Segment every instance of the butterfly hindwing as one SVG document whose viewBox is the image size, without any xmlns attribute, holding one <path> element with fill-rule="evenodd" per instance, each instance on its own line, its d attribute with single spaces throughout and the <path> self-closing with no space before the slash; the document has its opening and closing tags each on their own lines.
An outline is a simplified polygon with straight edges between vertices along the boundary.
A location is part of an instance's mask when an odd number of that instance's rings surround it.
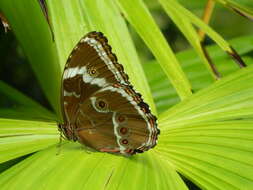
<svg viewBox="0 0 253 190">
<path fill-rule="evenodd" d="M 81 104 L 79 113 L 77 117 L 81 121 L 77 123 L 77 135 L 82 143 L 87 144 L 98 150 L 109 150 L 121 152 L 122 153 L 141 149 L 145 150 L 150 148 L 155 145 L 157 139 L 152 139 L 152 134 L 157 132 L 154 126 L 149 123 L 148 116 L 142 109 L 130 94 L 127 94 L 126 89 L 129 87 L 118 85 L 116 86 L 108 86 L 96 92 L 87 100 Z M 151 114 L 149 119 L 156 120 Z M 102 135 L 105 139 L 104 141 L 100 141 Z M 139 99 L 140 103 L 143 100 Z M 113 144 L 111 141 L 113 138 Z"/>
</svg>

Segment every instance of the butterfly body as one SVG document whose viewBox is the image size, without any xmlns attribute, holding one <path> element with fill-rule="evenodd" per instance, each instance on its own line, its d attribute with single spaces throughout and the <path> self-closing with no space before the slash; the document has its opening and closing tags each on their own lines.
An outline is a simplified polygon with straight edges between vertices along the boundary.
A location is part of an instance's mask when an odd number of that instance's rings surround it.
<svg viewBox="0 0 253 190">
<path fill-rule="evenodd" d="M 130 155 L 148 150 L 156 145 L 157 137 L 159 133 L 156 122 L 156 117 L 152 115 L 147 104 L 143 102 L 140 94 L 135 91 L 128 80 L 128 76 L 125 73 L 122 65 L 117 62 L 117 58 L 112 52 L 107 40 L 101 32 L 91 32 L 82 38 L 74 49 L 69 57 L 64 70 L 62 81 L 62 108 L 64 123 L 58 126 L 67 139 L 79 142 L 97 150 L 104 152 L 117 153 L 126 155 Z"/>
</svg>

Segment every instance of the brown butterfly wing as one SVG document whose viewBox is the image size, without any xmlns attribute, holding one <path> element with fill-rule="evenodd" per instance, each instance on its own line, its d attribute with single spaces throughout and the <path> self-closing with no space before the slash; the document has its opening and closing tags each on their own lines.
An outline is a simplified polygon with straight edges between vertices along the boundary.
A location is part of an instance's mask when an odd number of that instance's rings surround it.
<svg viewBox="0 0 253 190">
<path fill-rule="evenodd" d="M 62 82 L 62 107 L 64 119 L 64 124 L 59 126 L 67 138 L 71 140 L 78 140 L 82 143 L 101 151 L 118 152 L 119 146 L 119 138 L 115 135 L 119 134 L 113 130 L 116 130 L 112 119 L 120 116 L 117 115 L 124 114 L 127 118 L 128 127 L 129 131 L 124 135 L 128 137 L 127 144 L 131 145 L 131 149 L 129 148 L 120 152 L 133 151 L 137 148 L 140 151 L 146 150 L 155 145 L 158 131 L 154 116 L 150 113 L 147 105 L 141 101 L 140 95 L 135 92 L 130 85 L 128 80 L 128 76 L 124 73 L 122 65 L 119 64 L 115 55 L 111 51 L 111 47 L 107 44 L 107 40 L 100 32 L 91 32 L 81 39 L 70 55 L 65 67 Z M 107 98 L 105 102 L 112 110 L 105 112 L 100 112 L 95 109 L 91 101 L 100 96 Z M 128 100 L 132 98 L 138 105 L 137 106 L 142 112 L 136 109 L 136 104 L 134 107 Z M 111 91 L 106 88 L 120 89 L 122 90 Z M 144 117 L 140 115 L 146 111 L 149 113 Z M 152 126 L 152 132 L 146 128 Z M 124 92 L 126 97 L 122 97 L 123 90 Z M 138 129 L 134 125 L 142 126 Z M 148 141 L 146 136 L 149 136 Z M 126 129 L 123 127 L 123 131 Z M 129 152 L 131 155 L 133 152 Z"/>
<path fill-rule="evenodd" d="M 111 47 L 107 44 L 107 40 L 101 33 L 97 32 L 91 32 L 81 39 L 72 52 L 69 57 L 66 64 L 63 75 L 62 82 L 63 80 L 62 89 L 63 114 L 68 122 L 72 123 L 75 119 L 74 114 L 75 116 L 78 106 L 78 102 L 84 101 L 87 98 L 93 93 L 103 87 L 111 83 L 116 83 L 120 81 L 126 84 L 129 84 L 127 75 L 123 71 L 123 67 L 117 63 L 117 59 L 115 55 L 111 53 Z M 103 53 L 98 53 L 103 49 Z M 68 102 L 73 102 L 69 105 Z"/>
<path fill-rule="evenodd" d="M 158 133 L 155 123 L 155 117 L 150 112 L 147 106 L 137 94 L 132 89 L 127 86 L 117 84 L 119 85 L 108 86 L 94 93 L 91 97 L 81 104 L 76 124 L 77 130 L 76 135 L 81 143 L 88 145 L 93 148 L 101 151 L 112 152 L 118 152 L 124 154 L 132 154 L 138 151 L 143 151 L 155 146 Z"/>
</svg>

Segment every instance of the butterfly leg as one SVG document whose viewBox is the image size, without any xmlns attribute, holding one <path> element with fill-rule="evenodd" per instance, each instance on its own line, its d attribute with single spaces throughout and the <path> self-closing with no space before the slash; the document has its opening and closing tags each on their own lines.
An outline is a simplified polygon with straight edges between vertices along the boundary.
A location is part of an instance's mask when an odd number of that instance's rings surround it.
<svg viewBox="0 0 253 190">
<path fill-rule="evenodd" d="M 92 152 L 92 151 L 87 149 L 86 146 L 84 150 L 86 152 L 84 153 L 91 154 Z"/>
<path fill-rule="evenodd" d="M 59 155 L 61 150 L 62 140 L 63 138 L 64 140 L 64 137 L 62 131 L 60 130 L 59 142 L 57 146 L 58 149 L 56 155 Z"/>
</svg>

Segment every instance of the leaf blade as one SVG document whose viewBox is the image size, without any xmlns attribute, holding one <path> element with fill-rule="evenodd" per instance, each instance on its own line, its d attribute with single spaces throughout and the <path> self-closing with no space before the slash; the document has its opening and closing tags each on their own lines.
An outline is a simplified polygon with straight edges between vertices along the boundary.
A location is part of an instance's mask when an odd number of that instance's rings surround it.
<svg viewBox="0 0 253 190">
<path fill-rule="evenodd" d="M 58 142 L 59 135 L 57 133 L 57 128 L 53 127 L 52 123 L 35 121 L 16 120 L 10 119 L 0 119 L 0 142 L 1 144 L 0 148 L 1 156 L 0 161 L 1 163 L 21 156 L 43 149 L 49 146 Z"/>
<path fill-rule="evenodd" d="M 0 183 L 2 188 L 5 189 L 11 186 L 14 188 L 22 186 L 26 189 L 44 189 L 42 188 L 53 189 L 59 188 L 62 189 L 68 189 L 75 186 L 75 189 L 125 189 L 127 185 L 130 189 L 151 188 L 181 190 L 187 190 L 187 188 L 176 172 L 168 165 L 162 166 L 163 160 L 151 153 L 147 153 L 130 157 L 125 157 L 96 152 L 88 153 L 82 149 L 80 145 L 73 143 L 67 143 L 63 145 L 61 153 L 56 156 L 55 153 L 55 147 L 42 151 L 33 155 L 0 175 Z M 67 179 L 65 173 L 69 173 L 68 177 Z M 29 178 L 29 183 L 26 182 L 27 178 Z M 46 186 L 38 185 L 40 184 L 46 184 Z M 129 183 L 130 181 L 134 183 Z"/>
<path fill-rule="evenodd" d="M 159 122 L 161 127 L 161 136 L 159 140 L 159 145 L 156 149 L 162 157 L 174 164 L 178 171 L 201 186 L 203 189 L 251 189 L 253 186 L 253 178 L 250 171 L 253 169 L 253 137 L 252 133 L 253 129 L 253 89 L 250 81 L 253 79 L 253 66 L 246 68 L 239 71 L 225 78 L 205 89 L 197 93 L 187 100 L 179 104 L 161 115 Z"/>
<path fill-rule="evenodd" d="M 159 63 L 170 80 L 173 86 L 176 90 L 181 99 L 183 99 L 191 95 L 191 86 L 187 78 L 181 68 L 174 54 L 165 40 L 150 14 L 144 3 L 140 0 L 131 1 L 127 0 L 118 0 L 119 5 L 121 9 L 126 16 L 129 22 L 133 25 L 135 29 L 139 34 L 150 49 L 159 62 Z M 135 6 L 131 6 L 134 2 Z"/>
</svg>

